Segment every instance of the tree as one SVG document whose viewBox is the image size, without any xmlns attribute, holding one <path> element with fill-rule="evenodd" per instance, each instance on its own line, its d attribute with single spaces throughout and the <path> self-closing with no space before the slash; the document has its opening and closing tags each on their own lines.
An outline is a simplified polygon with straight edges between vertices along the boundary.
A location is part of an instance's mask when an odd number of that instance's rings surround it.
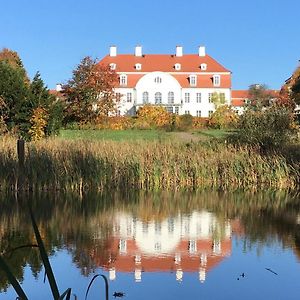
<svg viewBox="0 0 300 300">
<path fill-rule="evenodd" d="M 225 104 L 226 100 L 225 99 L 225 94 L 223 93 L 214 92 L 211 97 L 211 102 L 214 104 L 215 108 L 216 109 L 217 109 L 221 106 Z"/>
<path fill-rule="evenodd" d="M 61 101 L 56 99 L 55 96 L 51 95 L 49 91 L 42 80 L 39 72 L 37 72 L 32 81 L 29 87 L 27 106 L 26 109 L 29 115 L 30 128 L 28 132 L 29 132 L 30 136 L 36 140 L 45 136 L 57 133 L 61 125 L 62 117 L 62 105 Z"/>
<path fill-rule="evenodd" d="M 23 70 L 19 68 L 15 68 L 11 66 L 8 62 L 4 61 L 0 61 L 0 96 L 2 100 L 2 106 L 1 111 L 6 120 L 5 121 L 9 130 L 16 126 L 19 126 L 23 119 L 23 111 L 26 106 L 26 102 L 28 93 L 28 88 L 26 84 Z"/>
<path fill-rule="evenodd" d="M 300 105 L 300 65 L 294 72 L 290 79 L 288 80 L 287 85 L 290 92 L 291 99 L 298 105 Z"/>
<path fill-rule="evenodd" d="M 67 102 L 66 115 L 67 122 L 69 121 L 84 122 L 89 122 L 94 120 L 99 116 L 107 116 L 114 113 L 116 109 L 116 96 L 114 92 L 114 88 L 118 80 L 117 73 L 113 70 L 111 70 L 109 66 L 99 64 L 97 60 L 95 60 L 88 56 L 82 59 L 80 63 L 74 71 L 72 77 L 64 87 L 64 93 Z"/>
<path fill-rule="evenodd" d="M 233 111 L 231 107 L 226 105 L 225 105 L 218 107 L 216 110 L 209 119 L 208 124 L 211 127 L 219 129 L 224 129 L 235 128 L 239 119 L 239 117 L 235 111 Z"/>
<path fill-rule="evenodd" d="M 244 114 L 240 116 L 240 119 L 238 125 L 237 137 L 240 142 L 260 146 L 262 150 L 275 149 L 279 149 L 283 146 L 288 143 L 291 138 L 296 132 L 296 128 L 294 121 L 294 115 L 288 108 L 280 107 L 274 104 L 263 110 L 246 110 Z"/>
<path fill-rule="evenodd" d="M 255 110 L 259 110 L 263 108 L 263 107 L 267 107 L 271 105 L 271 101 L 274 97 L 274 96 L 270 91 L 265 84 L 253 84 L 251 85 L 250 85 L 248 90 L 249 96 L 249 101 L 248 108 L 254 109 Z"/>
<path fill-rule="evenodd" d="M 15 69 L 19 69 L 21 72 L 23 76 L 26 83 L 29 83 L 29 79 L 25 69 L 23 65 L 22 61 L 19 56 L 17 52 L 14 51 L 7 48 L 3 48 L 0 52 L 0 61 L 6 62 L 7 63 L 12 67 Z"/>
</svg>

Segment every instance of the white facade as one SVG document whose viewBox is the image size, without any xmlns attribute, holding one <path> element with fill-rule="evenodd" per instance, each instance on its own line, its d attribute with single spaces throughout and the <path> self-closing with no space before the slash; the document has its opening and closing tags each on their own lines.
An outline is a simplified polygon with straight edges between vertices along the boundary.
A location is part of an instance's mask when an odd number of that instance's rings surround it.
<svg viewBox="0 0 300 300">
<path fill-rule="evenodd" d="M 118 105 L 118 110 L 120 115 L 135 115 L 138 108 L 146 104 L 156 105 L 160 105 L 166 108 L 168 112 L 174 113 L 179 115 L 188 114 L 200 117 L 209 117 L 215 110 L 215 105 L 209 101 L 212 93 L 224 94 L 226 104 L 230 106 L 231 100 L 231 90 L 228 88 L 182 88 L 179 83 L 171 74 L 162 72 L 150 72 L 152 73 L 145 74 L 137 83 L 135 88 L 116 88 L 115 92 L 120 94 L 120 101 Z M 161 80 L 154 80 L 159 78 Z M 131 97 L 127 94 L 131 94 Z"/>
</svg>

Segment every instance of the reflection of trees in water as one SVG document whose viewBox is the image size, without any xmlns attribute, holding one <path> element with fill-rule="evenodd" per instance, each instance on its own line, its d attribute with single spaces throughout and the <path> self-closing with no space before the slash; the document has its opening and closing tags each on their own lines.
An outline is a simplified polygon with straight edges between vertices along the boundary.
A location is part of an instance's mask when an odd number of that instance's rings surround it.
<svg viewBox="0 0 300 300">
<path fill-rule="evenodd" d="M 300 213 L 300 202 L 296 196 L 283 192 L 254 193 L 236 191 L 232 193 L 220 191 L 201 191 L 203 192 L 185 193 L 181 192 L 171 193 L 101 193 L 87 194 L 80 197 L 76 195 L 62 195 L 44 194 L 31 196 L 33 210 L 49 255 L 55 250 L 66 249 L 73 256 L 73 261 L 78 267 L 83 275 L 87 276 L 96 269 L 96 266 L 103 265 L 114 259 L 115 253 L 110 253 L 111 244 L 112 220 L 116 212 L 126 212 L 146 222 L 153 221 L 160 222 L 170 217 L 180 215 L 189 215 L 194 211 L 205 210 L 214 213 L 220 223 L 225 225 L 227 220 L 239 219 L 244 228 L 246 249 L 250 248 L 254 243 L 267 244 L 279 240 L 285 246 L 292 246 L 300 254 L 300 240 L 299 227 L 297 223 Z M 26 208 L 26 197 L 20 198 L 17 202 L 11 195 L 0 199 L 0 252 L 25 244 L 35 243 L 33 232 L 29 220 Z M 23 268 L 28 264 L 36 278 L 43 267 L 36 249 L 25 248 L 15 251 L 11 258 L 6 257 L 7 261 L 18 279 L 23 280 Z M 0 272 L 0 290 L 6 289 L 8 285 L 4 275 Z"/>
</svg>

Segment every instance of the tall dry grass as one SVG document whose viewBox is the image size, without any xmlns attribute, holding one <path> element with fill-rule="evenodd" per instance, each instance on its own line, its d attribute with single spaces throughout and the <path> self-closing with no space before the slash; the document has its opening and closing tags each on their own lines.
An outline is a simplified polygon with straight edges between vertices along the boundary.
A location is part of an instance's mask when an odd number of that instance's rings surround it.
<svg viewBox="0 0 300 300">
<path fill-rule="evenodd" d="M 175 142 L 148 142 L 78 141 L 68 141 L 56 139 L 49 139 L 38 142 L 26 143 L 25 175 L 24 188 L 35 190 L 82 190 L 91 188 L 102 189 L 117 189 L 172 190 L 184 188 L 189 189 L 197 189 L 203 187 L 212 187 L 225 189 L 248 188 L 296 188 L 299 183 L 299 163 L 290 164 L 283 156 L 275 155 L 264 156 L 253 148 L 242 147 L 236 148 L 232 146 L 223 144 L 203 144 Z M 0 189 L 17 189 L 19 173 L 16 152 L 16 140 L 12 138 L 0 138 Z"/>
</svg>

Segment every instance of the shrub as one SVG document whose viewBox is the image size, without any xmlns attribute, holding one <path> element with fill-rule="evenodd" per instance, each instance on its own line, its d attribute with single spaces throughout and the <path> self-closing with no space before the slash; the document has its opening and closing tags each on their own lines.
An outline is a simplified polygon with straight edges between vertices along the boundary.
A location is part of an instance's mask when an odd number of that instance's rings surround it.
<svg viewBox="0 0 300 300">
<path fill-rule="evenodd" d="M 189 114 L 183 114 L 185 115 L 180 115 L 177 120 L 177 129 L 180 130 L 185 131 L 191 129 L 193 126 L 193 117 Z"/>
<path fill-rule="evenodd" d="M 145 127 L 146 123 L 151 128 L 161 128 L 168 127 L 171 123 L 172 119 L 172 115 L 165 110 L 166 109 L 160 106 L 146 105 L 142 107 L 137 111 L 137 123 L 141 122 Z"/>
<path fill-rule="evenodd" d="M 193 117 L 193 128 L 196 129 L 200 129 L 207 128 L 208 126 L 209 118 L 201 117 Z"/>
<path fill-rule="evenodd" d="M 268 108 L 260 111 L 247 110 L 240 118 L 238 125 L 238 129 L 237 135 L 238 141 L 253 145 L 259 145 L 263 149 L 273 149 L 285 145 L 297 131 L 298 128 L 294 121 L 294 117 L 288 108 L 272 106 Z"/>
<path fill-rule="evenodd" d="M 239 117 L 229 106 L 225 105 L 222 106 L 218 107 L 216 110 L 209 119 L 208 124 L 210 127 L 218 129 L 223 129 L 236 128 Z"/>
<path fill-rule="evenodd" d="M 39 140 L 45 137 L 45 128 L 46 128 L 49 115 L 47 111 L 43 108 L 39 107 L 33 110 L 33 114 L 30 120 L 31 126 L 28 132 L 31 138 L 31 140 Z"/>
</svg>

